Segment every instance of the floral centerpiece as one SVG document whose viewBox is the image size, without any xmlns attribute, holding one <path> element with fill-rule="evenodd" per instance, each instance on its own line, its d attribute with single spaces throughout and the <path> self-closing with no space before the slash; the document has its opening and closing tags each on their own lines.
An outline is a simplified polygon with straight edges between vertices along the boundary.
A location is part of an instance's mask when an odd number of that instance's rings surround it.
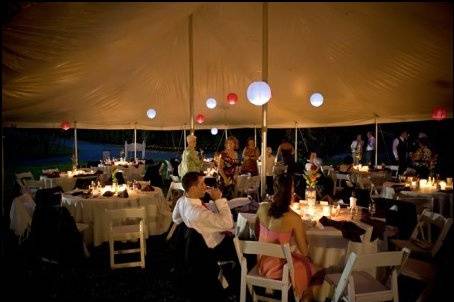
<svg viewBox="0 0 454 302">
<path fill-rule="evenodd" d="M 315 205 L 316 199 L 316 187 L 317 181 L 320 176 L 320 173 L 318 172 L 318 168 L 316 165 L 312 164 L 309 170 L 306 170 L 304 177 L 306 181 L 306 187 L 305 198 L 307 201 L 309 206 L 314 205 Z"/>
</svg>

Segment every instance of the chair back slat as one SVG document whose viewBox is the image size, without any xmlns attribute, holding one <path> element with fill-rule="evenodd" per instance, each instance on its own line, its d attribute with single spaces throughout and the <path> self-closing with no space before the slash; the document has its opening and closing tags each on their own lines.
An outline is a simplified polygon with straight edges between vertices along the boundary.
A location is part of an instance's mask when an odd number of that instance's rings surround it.
<svg viewBox="0 0 454 302">
<path fill-rule="evenodd" d="M 279 244 L 269 243 L 254 241 L 240 241 L 240 246 L 243 254 L 253 254 L 270 256 L 280 258 L 285 258 L 285 256 L 281 246 Z"/>
<path fill-rule="evenodd" d="M 401 265 L 404 253 L 403 251 L 394 251 L 390 252 L 384 252 L 368 254 L 364 254 L 360 255 L 356 261 L 355 266 L 354 265 L 355 270 L 367 268 L 383 267 L 392 266 L 397 266 Z"/>
<path fill-rule="evenodd" d="M 140 218 L 144 219 L 146 215 L 145 208 L 146 207 L 136 207 L 138 208 L 133 208 L 113 209 L 106 209 L 106 212 L 109 218 L 110 216 L 111 220 L 114 220 L 126 218 Z"/>
</svg>

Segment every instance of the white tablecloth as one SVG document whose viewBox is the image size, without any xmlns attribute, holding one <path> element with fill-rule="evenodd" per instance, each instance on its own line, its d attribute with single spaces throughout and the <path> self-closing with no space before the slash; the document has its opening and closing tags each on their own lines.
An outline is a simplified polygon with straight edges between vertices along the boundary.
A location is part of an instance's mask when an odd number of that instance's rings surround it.
<svg viewBox="0 0 454 302">
<path fill-rule="evenodd" d="M 88 233 L 93 235 L 85 238 L 88 242 L 93 242 L 94 246 L 98 246 L 104 242 L 108 241 L 108 221 L 105 212 L 106 209 L 114 209 L 123 208 L 145 206 L 147 213 L 147 220 L 148 228 L 145 229 L 145 236 L 162 234 L 167 231 L 172 221 L 170 208 L 164 197 L 161 188 L 154 187 L 156 191 L 150 192 L 144 192 L 128 191 L 129 198 L 109 197 L 102 197 L 85 199 L 80 196 L 73 196 L 69 194 L 63 194 L 62 199 L 63 206 L 67 207 L 70 212 L 77 222 L 88 223 L 93 231 Z"/>
</svg>

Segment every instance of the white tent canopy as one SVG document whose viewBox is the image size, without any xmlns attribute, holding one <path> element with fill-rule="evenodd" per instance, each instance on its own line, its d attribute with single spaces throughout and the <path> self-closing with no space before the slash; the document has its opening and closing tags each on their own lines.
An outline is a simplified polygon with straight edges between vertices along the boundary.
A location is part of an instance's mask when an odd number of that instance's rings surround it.
<svg viewBox="0 0 454 302">
<path fill-rule="evenodd" d="M 262 48 L 262 3 L 36 3 L 24 8 L 2 30 L 2 72 L 3 126 L 32 127 L 59 127 L 62 121 L 77 121 L 77 128 L 108 129 L 189 129 L 189 79 L 188 18 L 193 14 L 194 76 L 194 114 L 203 113 L 207 120 L 195 129 L 216 127 L 221 128 L 259 127 L 261 123 L 261 108 L 251 105 L 246 98 L 246 88 L 252 81 L 261 80 Z M 268 128 L 316 127 L 356 125 L 375 123 L 375 113 L 380 123 L 424 120 L 431 119 L 433 106 L 444 106 L 448 111 L 448 116 L 452 118 L 452 46 L 452 5 L 427 3 L 269 3 L 269 81 L 272 91 L 272 99 L 268 107 Z M 313 92 L 322 92 L 326 101 L 318 108 L 310 106 L 309 97 Z M 226 97 L 232 91 L 240 97 L 234 106 L 227 104 Z M 219 102 L 215 110 L 208 109 L 204 103 L 211 96 Z M 157 116 L 154 120 L 147 119 L 146 110 L 156 108 Z"/>
</svg>

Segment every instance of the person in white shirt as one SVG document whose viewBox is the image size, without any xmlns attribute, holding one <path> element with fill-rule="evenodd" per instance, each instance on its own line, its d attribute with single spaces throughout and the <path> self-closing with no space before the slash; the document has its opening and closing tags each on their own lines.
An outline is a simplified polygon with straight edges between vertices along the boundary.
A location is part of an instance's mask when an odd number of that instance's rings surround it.
<svg viewBox="0 0 454 302">
<path fill-rule="evenodd" d="M 186 194 L 178 200 L 173 211 L 172 218 L 174 223 L 178 225 L 183 222 L 188 228 L 192 228 L 202 235 L 205 242 L 209 248 L 215 249 L 215 253 L 222 258 L 230 258 L 230 255 L 233 251 L 233 261 L 236 256 L 233 244 L 232 237 L 226 236 L 224 232 L 232 230 L 233 226 L 233 218 L 228 204 L 226 199 L 222 197 L 221 191 L 217 188 L 207 188 L 205 183 L 203 174 L 196 172 L 187 172 L 182 179 L 182 184 Z M 210 195 L 215 204 L 217 209 L 217 213 L 210 211 L 202 202 L 200 198 L 203 197 L 206 192 Z"/>
<path fill-rule="evenodd" d="M 356 140 L 355 140 L 352 142 L 351 147 L 352 156 L 354 165 L 358 165 L 361 161 L 363 148 L 364 142 L 363 142 L 361 134 L 358 134 Z"/>
<path fill-rule="evenodd" d="M 376 140 L 371 131 L 370 131 L 368 132 L 367 133 L 367 137 L 368 137 L 366 149 L 365 158 L 365 162 L 363 162 L 367 165 L 370 165 L 376 146 Z"/>
</svg>

